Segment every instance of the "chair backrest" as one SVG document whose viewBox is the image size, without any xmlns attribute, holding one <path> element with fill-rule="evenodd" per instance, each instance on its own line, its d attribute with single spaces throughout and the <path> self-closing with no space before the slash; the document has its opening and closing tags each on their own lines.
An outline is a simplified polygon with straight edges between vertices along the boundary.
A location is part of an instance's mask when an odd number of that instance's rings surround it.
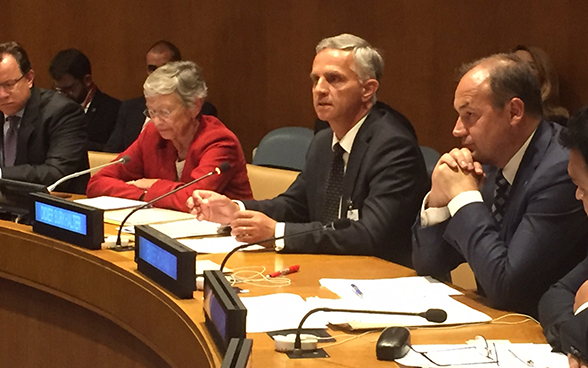
<svg viewBox="0 0 588 368">
<path fill-rule="evenodd" d="M 430 177 L 438 161 L 441 156 L 437 151 L 432 148 L 424 146 L 420 146 L 421 151 L 426 165 L 426 169 L 429 176 Z"/>
<path fill-rule="evenodd" d="M 254 165 L 301 171 L 304 165 L 308 148 L 313 138 L 314 134 L 312 129 L 301 127 L 283 127 L 274 130 L 265 135 L 259 143 L 252 161 Z"/>
<path fill-rule="evenodd" d="M 88 151 L 89 168 L 93 168 L 108 163 L 114 160 L 118 155 L 117 153 L 112 153 L 93 151 Z M 93 171 L 90 175 L 94 175 L 97 171 Z"/>
<path fill-rule="evenodd" d="M 282 193 L 294 182 L 299 173 L 297 171 L 278 169 L 248 164 L 247 165 L 247 171 L 254 199 L 259 200 L 273 198 Z"/>
</svg>

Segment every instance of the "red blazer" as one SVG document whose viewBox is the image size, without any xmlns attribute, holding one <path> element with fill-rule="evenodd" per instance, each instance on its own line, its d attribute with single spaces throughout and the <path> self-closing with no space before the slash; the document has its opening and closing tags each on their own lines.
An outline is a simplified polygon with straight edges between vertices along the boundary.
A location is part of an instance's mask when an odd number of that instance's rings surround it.
<svg viewBox="0 0 588 368">
<path fill-rule="evenodd" d="M 242 148 L 237 137 L 214 116 L 202 115 L 200 125 L 189 150 L 180 180 L 176 182 L 176 169 L 177 151 L 172 142 L 162 138 L 154 124 L 148 123 L 135 142 L 117 157 L 128 155 L 131 161 L 126 164 L 119 164 L 106 167 L 91 177 L 86 192 L 88 198 L 104 195 L 134 199 L 139 199 L 145 191 L 125 182 L 144 178 L 159 178 L 145 194 L 143 200 L 149 201 L 213 170 L 223 162 L 228 162 L 231 166 L 229 170 L 221 175 L 214 175 L 157 202 L 155 206 L 183 211 L 187 211 L 186 200 L 195 189 L 213 190 L 234 199 L 246 200 L 253 198 L 246 170 L 246 163 Z"/>
</svg>

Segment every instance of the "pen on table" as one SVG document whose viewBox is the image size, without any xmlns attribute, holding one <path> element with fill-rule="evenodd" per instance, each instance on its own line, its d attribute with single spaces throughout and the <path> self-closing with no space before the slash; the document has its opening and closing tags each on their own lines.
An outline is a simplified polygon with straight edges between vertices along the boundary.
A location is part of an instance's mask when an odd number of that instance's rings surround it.
<svg viewBox="0 0 588 368">
<path fill-rule="evenodd" d="M 354 284 L 351 284 L 351 289 L 352 287 L 353 291 L 358 297 L 363 298 L 363 294 L 359 288 Z"/>
<path fill-rule="evenodd" d="M 294 265 L 280 271 L 276 271 L 268 275 L 268 277 L 272 278 L 280 276 L 289 274 L 294 273 L 298 271 L 300 267 L 299 265 Z"/>
</svg>

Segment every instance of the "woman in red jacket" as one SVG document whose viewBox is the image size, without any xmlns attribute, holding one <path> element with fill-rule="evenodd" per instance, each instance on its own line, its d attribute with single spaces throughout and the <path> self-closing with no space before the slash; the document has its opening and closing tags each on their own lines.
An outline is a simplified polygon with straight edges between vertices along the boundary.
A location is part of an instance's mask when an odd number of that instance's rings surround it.
<svg viewBox="0 0 588 368">
<path fill-rule="evenodd" d="M 179 61 L 169 63 L 159 68 L 148 77 L 144 84 L 144 92 L 147 107 L 145 114 L 148 120 L 136 141 L 118 157 L 128 155 L 131 161 L 124 165 L 112 165 L 101 170 L 90 179 L 86 194 L 91 197 L 104 195 L 149 201 L 213 170 L 223 162 L 230 163 L 230 169 L 221 175 L 213 175 L 201 181 L 155 203 L 159 207 L 187 211 L 186 200 L 195 189 L 207 189 L 219 192 L 231 198 L 240 199 L 253 199 L 246 169 L 246 163 L 241 146 L 236 136 L 215 117 L 199 114 L 207 92 L 207 88 L 200 69 L 196 64 L 190 61 Z"/>
</svg>

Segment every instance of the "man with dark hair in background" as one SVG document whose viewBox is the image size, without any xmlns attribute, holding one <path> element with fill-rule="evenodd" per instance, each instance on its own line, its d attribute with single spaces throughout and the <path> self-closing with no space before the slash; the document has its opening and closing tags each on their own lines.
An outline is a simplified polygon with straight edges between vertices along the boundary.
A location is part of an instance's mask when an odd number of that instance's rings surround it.
<svg viewBox="0 0 588 368">
<path fill-rule="evenodd" d="M 0 174 L 0 178 L 50 185 L 64 176 L 88 168 L 87 143 L 88 138 L 84 115 L 79 105 L 55 92 L 34 87 L 34 72 L 25 50 L 16 42 L 0 43 L 0 118 L 3 123 Z M 65 192 L 84 193 L 89 176 L 82 176 L 61 184 L 56 190 Z"/>
<path fill-rule="evenodd" d="M 419 275 L 445 276 L 461 263 L 468 262 L 477 279 L 479 292 L 486 295 L 491 306 L 536 316 L 539 299 L 548 287 L 572 269 L 586 253 L 588 237 L 588 219 L 574 196 L 575 188 L 567 173 L 568 153 L 558 142 L 561 126 L 542 119 L 542 110 L 539 84 L 528 64 L 513 55 L 499 54 L 475 62 L 464 67 L 464 73 L 455 91 L 454 107 L 459 115 L 452 134 L 462 141 L 462 149 L 456 148 L 441 157 L 432 173 L 432 187 L 423 204 L 423 208 L 413 228 L 413 258 L 415 269 Z"/>
<path fill-rule="evenodd" d="M 588 257 L 569 273 L 550 288 L 542 297 L 539 304 L 539 318 L 547 340 L 557 351 L 567 352 L 571 367 L 588 367 Z M 568 123 L 569 130 L 562 133 L 560 140 L 565 147 L 570 148 L 570 155 L 568 167 L 569 174 L 577 188 L 575 197 L 583 203 L 584 210 L 588 215 L 588 107 L 585 107 L 572 116 Z"/>
<path fill-rule="evenodd" d="M 85 54 L 74 48 L 70 48 L 57 53 L 51 62 L 49 68 L 49 72 L 53 80 L 55 90 L 80 104 L 85 111 L 89 137 L 89 150 L 98 151 L 103 151 L 105 145 L 114 129 L 118 112 L 121 102 L 99 90 L 93 80 L 90 61 Z"/>
<path fill-rule="evenodd" d="M 105 147 L 105 151 L 117 153 L 124 151 L 137 139 L 143 128 L 150 120 L 145 114 L 146 106 L 146 102 L 143 96 L 125 101 L 123 101 L 116 120 L 116 124 L 113 132 Z M 178 48 L 170 42 L 165 40 L 160 40 L 151 46 L 146 55 L 146 67 L 147 75 L 149 75 L 159 67 L 170 61 L 181 61 L 181 54 Z M 201 110 L 201 115 L 210 115 L 217 116 L 217 109 L 210 103 L 205 101 Z"/>
</svg>

